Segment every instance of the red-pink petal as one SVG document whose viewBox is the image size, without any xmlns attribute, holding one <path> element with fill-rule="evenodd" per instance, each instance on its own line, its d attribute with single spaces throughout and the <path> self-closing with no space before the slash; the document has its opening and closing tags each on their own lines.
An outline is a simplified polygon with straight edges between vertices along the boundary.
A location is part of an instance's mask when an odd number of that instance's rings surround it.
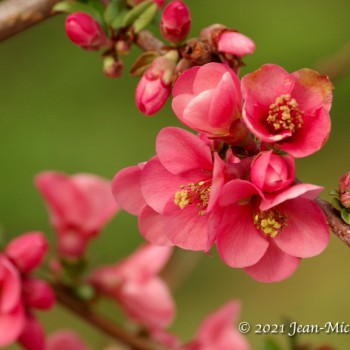
<svg viewBox="0 0 350 350">
<path fill-rule="evenodd" d="M 31 315 L 27 315 L 25 325 L 23 331 L 18 339 L 23 348 L 27 350 L 44 350 L 45 344 L 45 333 L 43 328 L 41 324 L 35 317 Z"/>
<path fill-rule="evenodd" d="M 165 228 L 163 215 L 162 215 L 155 211 L 150 207 L 146 205 L 141 212 L 139 216 L 138 221 L 139 230 L 143 237 L 149 242 L 156 245 L 172 245 L 169 239 L 165 233 Z"/>
<path fill-rule="evenodd" d="M 280 205 L 278 210 L 280 210 L 288 216 L 287 227 L 277 235 L 274 240 L 277 246 L 286 253 L 292 256 L 303 258 L 311 257 L 319 254 L 326 248 L 329 242 L 329 231 L 324 213 L 314 202 L 307 199 L 300 198 L 296 198 Z"/>
<path fill-rule="evenodd" d="M 200 66 L 196 66 L 186 70 L 187 71 L 183 72 L 177 80 L 172 93 L 174 98 L 179 95 L 184 94 L 189 94 L 193 95 L 194 94 L 193 89 L 193 82 L 196 76 L 198 71 L 201 67 Z"/>
<path fill-rule="evenodd" d="M 156 277 L 144 283 L 135 283 L 131 282 L 125 284 L 118 294 L 121 305 L 124 310 L 129 317 L 136 322 L 151 328 L 163 328 L 168 326 L 172 321 L 175 315 L 175 305 L 168 288 L 164 282 Z"/>
<path fill-rule="evenodd" d="M 281 250 L 272 242 L 271 242 L 268 249 L 265 254 L 255 265 L 245 268 L 245 270 L 251 277 L 260 282 L 269 283 L 274 282 L 278 282 L 288 278 L 293 274 L 299 265 L 301 259 L 289 255 L 285 253 Z"/>
<path fill-rule="evenodd" d="M 90 350 L 86 345 L 76 333 L 70 330 L 60 330 L 50 335 L 47 340 L 45 347 L 45 350 Z"/>
<path fill-rule="evenodd" d="M 180 174 L 187 171 L 200 168 L 201 169 L 212 170 L 212 162 L 210 149 L 200 138 L 185 130 L 173 127 L 168 127 L 161 130 L 157 137 L 156 144 L 157 155 L 162 165 L 170 172 L 174 174 Z"/>
<path fill-rule="evenodd" d="M 4 347 L 11 344 L 12 342 L 16 341 L 23 329 L 25 321 L 25 317 L 23 305 L 20 301 L 10 312 L 6 313 L 0 313 L 0 347 Z"/>
<path fill-rule="evenodd" d="M 327 76 L 322 76 L 317 72 L 311 69 L 304 68 L 293 73 L 296 78 L 296 82 L 293 91 L 292 95 L 296 100 L 299 105 L 300 110 L 306 113 L 312 113 L 319 108 L 323 108 L 329 112 L 332 102 L 332 92 L 334 88 L 333 85 Z"/>
<path fill-rule="evenodd" d="M 242 93 L 244 99 L 251 98 L 257 103 L 262 105 L 268 107 L 281 95 L 290 93 L 294 87 L 295 77 L 284 70 L 283 68 L 273 64 L 265 64 L 254 72 L 246 75 L 242 78 Z"/>
<path fill-rule="evenodd" d="M 139 215 L 141 211 L 146 204 L 141 191 L 141 186 L 140 182 L 142 169 L 138 166 L 132 166 L 124 169 L 118 172 L 114 178 L 112 184 L 112 190 L 116 200 L 120 206 L 122 208 L 128 212 L 133 215 Z"/>
<path fill-rule="evenodd" d="M 252 54 L 255 50 L 255 43 L 248 37 L 238 32 L 230 31 L 226 31 L 221 34 L 219 39 L 218 46 L 218 50 L 222 52 L 229 53 L 237 56 L 242 57 L 248 54 Z"/>
<path fill-rule="evenodd" d="M 232 267 L 243 267 L 250 266 L 258 262 L 266 252 L 269 244 L 266 238 L 262 236 L 255 226 L 253 220 L 254 213 L 252 205 L 247 204 L 245 205 L 232 205 L 226 208 L 224 213 L 218 231 L 217 242 L 217 249 L 222 260 L 228 265 Z"/>
</svg>

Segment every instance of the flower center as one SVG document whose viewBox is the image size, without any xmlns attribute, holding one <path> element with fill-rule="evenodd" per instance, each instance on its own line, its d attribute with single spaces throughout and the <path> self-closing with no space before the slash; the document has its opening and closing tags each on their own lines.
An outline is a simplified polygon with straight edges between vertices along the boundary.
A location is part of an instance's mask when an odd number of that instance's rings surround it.
<svg viewBox="0 0 350 350">
<path fill-rule="evenodd" d="M 293 134 L 298 128 L 302 128 L 303 120 L 302 118 L 303 112 L 298 109 L 298 105 L 297 101 L 288 94 L 280 96 L 276 98 L 275 102 L 269 106 L 269 115 L 267 119 L 268 128 L 272 133 L 276 133 L 285 130 L 290 130 Z"/>
<path fill-rule="evenodd" d="M 211 186 L 211 181 L 201 181 L 197 183 L 191 183 L 184 185 L 179 186 L 180 190 L 175 193 L 174 200 L 175 205 L 178 205 L 183 210 L 187 205 L 195 203 L 200 215 L 205 215 L 205 210 L 209 202 Z"/>
<path fill-rule="evenodd" d="M 262 231 L 265 235 L 273 238 L 277 236 L 287 225 L 287 215 L 283 214 L 274 208 L 269 210 L 265 211 L 259 213 L 254 216 L 254 223 L 257 228 Z"/>
</svg>

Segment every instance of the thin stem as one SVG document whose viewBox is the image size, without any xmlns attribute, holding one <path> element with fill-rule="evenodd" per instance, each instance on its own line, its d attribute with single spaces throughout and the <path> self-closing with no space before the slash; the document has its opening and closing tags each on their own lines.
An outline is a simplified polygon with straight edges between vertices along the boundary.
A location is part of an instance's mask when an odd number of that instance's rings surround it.
<svg viewBox="0 0 350 350">
<path fill-rule="evenodd" d="M 152 341 L 146 338 L 142 338 L 120 327 L 116 324 L 95 311 L 90 310 L 87 305 L 72 295 L 68 288 L 57 284 L 52 284 L 52 286 L 55 290 L 58 302 L 69 310 L 79 316 L 87 322 L 111 337 L 120 342 L 131 347 L 134 350 L 166 350 L 163 346 Z"/>
</svg>

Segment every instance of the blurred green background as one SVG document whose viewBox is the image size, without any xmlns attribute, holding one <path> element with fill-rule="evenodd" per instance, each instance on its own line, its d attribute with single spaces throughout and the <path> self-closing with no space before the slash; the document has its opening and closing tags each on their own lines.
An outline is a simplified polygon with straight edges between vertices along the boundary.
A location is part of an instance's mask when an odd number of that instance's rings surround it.
<svg viewBox="0 0 350 350">
<path fill-rule="evenodd" d="M 33 176 L 44 170 L 60 170 L 68 173 L 91 172 L 110 178 L 121 168 L 149 159 L 154 153 L 154 142 L 159 129 L 169 125 L 179 125 L 168 104 L 156 117 L 144 117 L 137 111 L 134 101 L 134 92 L 138 79 L 129 77 L 128 70 L 140 51 L 136 48 L 126 60 L 125 75 L 119 80 L 109 80 L 103 76 L 99 54 L 85 52 L 72 44 L 66 37 L 64 30 L 64 15 L 49 20 L 5 42 L 0 44 L 1 178 L 1 200 L 0 221 L 7 238 L 32 230 L 44 230 L 52 240 L 53 236 L 42 200 L 33 185 Z M 303 324 L 322 324 L 328 321 L 350 323 L 350 249 L 333 236 L 329 248 L 320 256 L 305 260 L 294 275 L 282 283 L 266 285 L 255 282 L 241 270 L 230 269 L 222 263 L 215 253 L 210 257 L 204 255 L 190 276 L 175 292 L 178 309 L 178 315 L 171 329 L 184 339 L 191 339 L 203 317 L 231 299 L 241 299 L 243 307 L 240 320 L 252 323 L 281 323 L 282 318 L 287 316 Z M 306 67 L 314 67 L 319 60 L 335 53 L 349 41 L 350 25 L 350 0 L 314 0 L 287 2 L 275 0 L 218 1 L 200 0 L 187 0 L 193 15 L 192 35 L 196 36 L 203 27 L 216 22 L 238 29 L 255 40 L 257 47 L 256 53 L 246 59 L 248 66 L 242 70 L 243 75 L 265 63 L 276 63 L 291 71 Z M 350 126 L 349 102 L 350 80 L 350 74 L 336 81 L 332 113 L 333 129 L 329 142 L 319 153 L 297 162 L 297 176 L 304 181 L 326 186 L 325 199 L 329 190 L 336 187 L 339 177 L 350 168 L 349 138 Z M 130 253 L 142 240 L 137 230 L 136 218 L 121 212 L 104 231 L 100 240 L 93 243 L 90 250 L 91 264 L 111 263 Z M 109 341 L 84 323 L 57 306 L 53 313 L 39 315 L 49 332 L 59 328 L 76 327 L 93 349 L 100 349 Z M 350 335 L 313 334 L 300 337 L 306 342 L 333 344 L 338 350 L 348 350 L 350 346 Z M 248 337 L 253 349 L 260 349 L 264 336 L 251 333 Z M 187 270 L 186 264 L 201 253 L 181 253 L 184 263 L 179 269 Z M 120 319 L 118 308 L 112 308 L 111 315 Z"/>
</svg>

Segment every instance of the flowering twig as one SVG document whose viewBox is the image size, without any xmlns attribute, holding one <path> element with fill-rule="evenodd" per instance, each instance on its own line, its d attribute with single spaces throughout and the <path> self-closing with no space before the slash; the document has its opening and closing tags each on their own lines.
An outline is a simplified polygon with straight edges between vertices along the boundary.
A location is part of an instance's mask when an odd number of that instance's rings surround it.
<svg viewBox="0 0 350 350">
<path fill-rule="evenodd" d="M 118 341 L 129 346 L 134 350 L 165 350 L 164 347 L 146 338 L 142 338 L 120 327 L 95 311 L 91 311 L 86 304 L 82 302 L 72 295 L 69 289 L 61 285 L 53 284 L 52 286 L 56 292 L 57 300 L 65 307 L 76 314 L 89 323 L 106 334 Z"/>
</svg>

